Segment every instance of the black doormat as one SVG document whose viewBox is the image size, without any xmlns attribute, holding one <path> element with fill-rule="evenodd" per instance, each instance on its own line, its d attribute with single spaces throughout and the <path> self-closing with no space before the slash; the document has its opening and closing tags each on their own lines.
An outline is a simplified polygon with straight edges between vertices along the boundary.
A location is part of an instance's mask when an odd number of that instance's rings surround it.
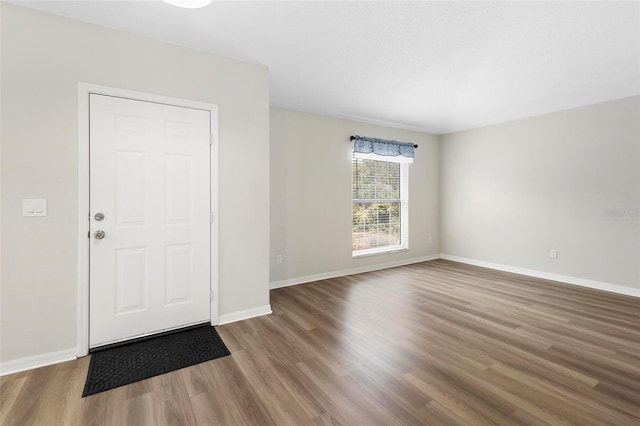
<svg viewBox="0 0 640 426">
<path fill-rule="evenodd" d="M 86 381 L 82 397 L 88 396 L 203 362 L 231 354 L 213 326 L 204 326 L 123 345 L 102 350 L 92 353 Z"/>
</svg>

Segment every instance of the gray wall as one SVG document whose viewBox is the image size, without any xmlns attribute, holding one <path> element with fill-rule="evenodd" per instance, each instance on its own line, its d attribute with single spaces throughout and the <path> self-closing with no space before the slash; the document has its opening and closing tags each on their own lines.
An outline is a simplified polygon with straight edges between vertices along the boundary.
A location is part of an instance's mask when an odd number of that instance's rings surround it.
<svg viewBox="0 0 640 426">
<path fill-rule="evenodd" d="M 271 279 L 273 283 L 322 274 L 327 274 L 386 263 L 400 262 L 439 253 L 438 214 L 439 158 L 438 139 L 433 135 L 275 108 L 271 108 Z M 354 134 L 418 143 L 414 163 L 410 165 L 409 180 L 410 199 L 409 204 L 409 251 L 353 259 L 351 253 L 351 148 L 349 137 Z M 283 254 L 283 264 L 275 264 L 276 254 Z M 430 235 L 433 239 L 432 243 L 427 242 Z"/>
<path fill-rule="evenodd" d="M 462 257 L 635 288 L 640 288 L 640 219 L 637 214 L 640 204 L 640 97 L 634 97 L 452 134 L 441 137 L 441 227 L 442 253 Z M 550 248 L 558 251 L 557 260 L 549 257 Z"/>
<path fill-rule="evenodd" d="M 1 2 L 2 120 L 2 223 L 0 360 L 5 361 L 76 347 L 77 283 L 77 87 L 79 81 L 211 103 L 219 105 L 220 175 L 220 229 L 219 311 L 222 315 L 269 305 L 269 124 L 268 71 L 265 67 L 253 65 L 7 4 Z M 48 198 L 49 215 L 43 218 L 22 218 L 20 201 L 24 198 Z"/>
</svg>

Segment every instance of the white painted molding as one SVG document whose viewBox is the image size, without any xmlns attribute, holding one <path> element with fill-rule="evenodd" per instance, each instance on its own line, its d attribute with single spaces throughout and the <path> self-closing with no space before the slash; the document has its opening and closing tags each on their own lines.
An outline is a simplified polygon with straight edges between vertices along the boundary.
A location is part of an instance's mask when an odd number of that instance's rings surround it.
<svg viewBox="0 0 640 426">
<path fill-rule="evenodd" d="M 228 314 L 220 315 L 218 324 L 221 325 L 243 320 L 265 315 L 271 314 L 272 312 L 270 304 L 259 307 L 235 312 Z"/>
<path fill-rule="evenodd" d="M 602 282 L 558 274 L 500 264 L 462 257 L 445 254 L 440 254 L 440 258 L 457 262 L 508 272 L 539 278 L 550 280 L 562 283 L 575 285 L 615 293 L 630 296 L 640 297 L 640 289 Z"/>
<path fill-rule="evenodd" d="M 0 376 L 11 374 L 33 369 L 60 363 L 77 359 L 76 352 L 76 348 L 71 348 L 69 349 L 37 355 L 0 363 Z"/>
<path fill-rule="evenodd" d="M 270 289 L 286 287 L 311 282 L 334 278 L 350 275 L 402 266 L 437 259 L 441 257 L 438 255 L 431 255 L 426 256 L 379 264 L 371 265 L 343 270 L 294 278 L 270 283 Z"/>
</svg>

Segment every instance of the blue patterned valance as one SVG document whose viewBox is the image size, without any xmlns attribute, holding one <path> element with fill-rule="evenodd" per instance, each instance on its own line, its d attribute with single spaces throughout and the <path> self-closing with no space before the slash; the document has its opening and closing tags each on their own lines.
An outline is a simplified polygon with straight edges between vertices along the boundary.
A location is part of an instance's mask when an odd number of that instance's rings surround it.
<svg viewBox="0 0 640 426">
<path fill-rule="evenodd" d="M 393 157 L 402 156 L 408 158 L 414 158 L 414 144 L 382 139 L 366 137 L 356 135 L 351 137 L 354 142 L 354 152 L 362 154 L 374 154 L 382 156 L 389 156 Z"/>
</svg>

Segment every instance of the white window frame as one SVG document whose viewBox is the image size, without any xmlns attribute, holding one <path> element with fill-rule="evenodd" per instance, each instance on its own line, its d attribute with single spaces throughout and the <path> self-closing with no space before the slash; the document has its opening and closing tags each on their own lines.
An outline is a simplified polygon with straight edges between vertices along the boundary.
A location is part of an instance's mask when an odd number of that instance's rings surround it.
<svg viewBox="0 0 640 426">
<path fill-rule="evenodd" d="M 357 250 L 352 250 L 352 258 L 356 258 L 405 251 L 409 249 L 409 165 L 413 159 L 400 156 L 382 156 L 371 153 L 372 154 L 353 153 L 353 159 L 364 159 L 400 163 L 400 244 L 374 248 Z M 354 199 L 352 198 L 351 208 L 352 214 L 352 224 L 353 222 L 353 209 Z M 353 244 L 353 236 L 352 238 L 352 246 Z M 353 231 L 353 224 L 351 230 Z"/>
</svg>

